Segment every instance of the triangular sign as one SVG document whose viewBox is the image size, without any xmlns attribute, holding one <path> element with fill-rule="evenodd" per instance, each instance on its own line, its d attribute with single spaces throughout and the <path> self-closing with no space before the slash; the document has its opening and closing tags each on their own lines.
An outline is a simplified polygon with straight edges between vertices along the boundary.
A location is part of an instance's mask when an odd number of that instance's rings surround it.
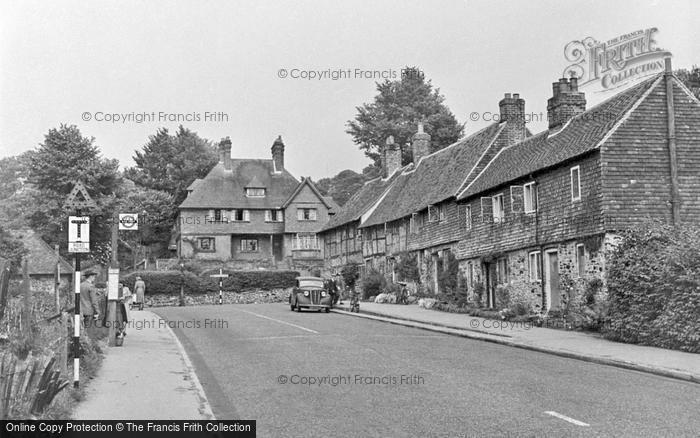
<svg viewBox="0 0 700 438">
<path fill-rule="evenodd" d="M 64 204 L 64 208 L 71 210 L 74 210 L 90 208 L 95 208 L 96 206 L 95 202 L 91 198 L 82 182 L 76 181 L 72 190 L 68 195 Z"/>
</svg>

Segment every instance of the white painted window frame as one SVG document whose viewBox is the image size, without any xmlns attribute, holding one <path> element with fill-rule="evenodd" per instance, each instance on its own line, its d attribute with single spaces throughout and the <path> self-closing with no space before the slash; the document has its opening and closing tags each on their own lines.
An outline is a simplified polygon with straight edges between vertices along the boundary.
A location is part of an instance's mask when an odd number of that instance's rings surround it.
<svg viewBox="0 0 700 438">
<path fill-rule="evenodd" d="M 577 202 L 581 200 L 581 174 L 580 165 L 576 165 L 570 169 L 570 179 L 571 197 L 572 203 Z M 574 182 L 578 190 L 578 194 L 576 197 L 574 194 Z M 574 181 L 574 172 L 576 172 L 576 181 Z"/>
</svg>

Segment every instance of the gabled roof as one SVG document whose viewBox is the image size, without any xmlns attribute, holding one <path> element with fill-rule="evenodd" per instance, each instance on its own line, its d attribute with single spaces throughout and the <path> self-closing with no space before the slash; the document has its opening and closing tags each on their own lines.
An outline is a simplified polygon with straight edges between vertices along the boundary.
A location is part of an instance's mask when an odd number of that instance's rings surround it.
<svg viewBox="0 0 700 438">
<path fill-rule="evenodd" d="M 398 177 L 401 171 L 397 171 L 387 178 L 376 178 L 365 183 L 337 212 L 321 230 L 326 231 L 346 224 L 357 220 L 377 201 Z"/>
<path fill-rule="evenodd" d="M 218 163 L 199 183 L 194 182 L 191 186 L 193 190 L 178 208 L 183 209 L 211 209 L 215 208 L 230 209 L 243 208 L 258 209 L 267 209 L 280 208 L 295 190 L 300 182 L 285 169 L 280 172 L 273 172 L 273 161 L 269 159 L 231 159 L 231 170 L 226 170 L 222 163 Z M 266 197 L 245 197 L 245 187 L 256 178 L 266 189 Z"/>
<path fill-rule="evenodd" d="M 60 264 L 62 274 L 69 274 L 73 272 L 73 267 L 62 257 L 56 255 L 54 250 L 34 231 L 30 229 L 8 231 L 12 236 L 21 240 L 25 248 L 28 252 L 26 256 L 29 275 L 54 275 L 57 258 Z"/>
<path fill-rule="evenodd" d="M 501 150 L 478 176 L 458 194 L 458 199 L 464 199 L 534 173 L 562 163 L 596 149 L 602 144 L 609 134 L 615 130 L 626 118 L 629 112 L 642 102 L 647 95 L 658 85 L 662 78 L 662 74 L 653 77 L 616 95 L 605 101 L 574 117 L 561 127 L 545 131 L 512 146 Z"/>
<path fill-rule="evenodd" d="M 198 179 L 200 178 L 196 179 L 188 186 L 186 190 L 191 191 L 193 190 L 201 183 L 202 179 Z"/>
<path fill-rule="evenodd" d="M 302 182 L 298 184 L 297 188 L 295 190 L 284 203 L 281 208 L 286 208 L 294 199 L 301 191 L 307 185 L 319 199 L 327 208 L 331 209 L 332 205 L 328 201 L 319 191 L 313 182 L 308 178 L 302 177 Z"/>
<path fill-rule="evenodd" d="M 496 141 L 507 122 L 492 124 L 477 132 L 445 148 L 422 158 L 415 168 L 404 170 L 382 199 L 374 207 L 374 211 L 362 222 L 362 227 L 380 224 L 396 220 L 455 196 L 472 169 L 486 156 L 491 156 L 486 153 L 494 146 Z"/>
</svg>

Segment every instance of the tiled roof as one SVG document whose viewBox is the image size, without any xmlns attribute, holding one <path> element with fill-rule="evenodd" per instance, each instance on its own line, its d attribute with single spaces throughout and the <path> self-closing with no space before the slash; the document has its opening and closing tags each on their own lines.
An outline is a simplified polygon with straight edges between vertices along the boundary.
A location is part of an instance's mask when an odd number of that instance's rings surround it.
<svg viewBox="0 0 700 438">
<path fill-rule="evenodd" d="M 494 143 L 505 123 L 495 123 L 441 150 L 422 158 L 416 167 L 402 173 L 376 208 L 363 223 L 363 227 L 385 223 L 402 218 L 429 206 L 455 196 L 471 169 L 477 164 L 484 153 Z"/>
<path fill-rule="evenodd" d="M 660 78 L 655 76 L 618 94 L 569 120 L 564 126 L 543 132 L 500 151 L 479 175 L 458 195 L 458 199 L 464 199 L 533 173 L 556 165 L 596 149 L 606 135 L 624 118 L 626 113 L 649 91 Z"/>
<path fill-rule="evenodd" d="M 54 275 L 57 257 L 54 251 L 35 231 L 28 229 L 10 231 L 11 235 L 21 240 L 25 248 L 28 252 L 26 257 L 28 265 L 28 271 L 29 275 Z M 69 274 L 73 272 L 73 267 L 62 257 L 58 256 L 60 263 L 62 274 Z"/>
<path fill-rule="evenodd" d="M 332 204 L 328 203 L 327 198 L 320 193 L 315 185 L 310 178 L 306 178 L 302 177 L 302 182 L 296 187 L 294 191 L 284 203 L 281 207 L 286 208 L 302 190 L 304 186 L 308 185 L 312 191 L 324 204 L 328 209 L 332 209 Z"/>
<path fill-rule="evenodd" d="M 262 209 L 280 208 L 295 190 L 300 183 L 285 169 L 278 173 L 273 172 L 273 161 L 269 159 L 231 159 L 231 171 L 226 171 L 221 163 L 217 164 L 204 179 L 197 183 L 192 183 L 193 190 L 178 208 L 185 209 L 214 208 L 232 209 L 237 208 Z M 245 187 L 254 180 L 266 189 L 266 197 L 245 197 Z"/>
<path fill-rule="evenodd" d="M 322 229 L 324 231 L 338 227 L 359 219 L 382 195 L 391 184 L 398 178 L 400 171 L 393 173 L 388 179 L 378 178 L 368 181 L 344 204 Z"/>
</svg>

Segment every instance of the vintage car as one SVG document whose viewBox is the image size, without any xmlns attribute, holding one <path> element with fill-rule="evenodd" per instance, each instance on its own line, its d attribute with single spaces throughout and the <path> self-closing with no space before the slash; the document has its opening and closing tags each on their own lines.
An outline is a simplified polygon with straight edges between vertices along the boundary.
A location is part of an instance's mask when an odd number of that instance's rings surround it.
<svg viewBox="0 0 700 438">
<path fill-rule="evenodd" d="M 316 277 L 296 277 L 296 285 L 291 292 L 289 300 L 291 310 L 300 312 L 302 308 L 322 310 L 329 312 L 332 305 L 332 297 L 325 288 L 323 279 Z"/>
</svg>

